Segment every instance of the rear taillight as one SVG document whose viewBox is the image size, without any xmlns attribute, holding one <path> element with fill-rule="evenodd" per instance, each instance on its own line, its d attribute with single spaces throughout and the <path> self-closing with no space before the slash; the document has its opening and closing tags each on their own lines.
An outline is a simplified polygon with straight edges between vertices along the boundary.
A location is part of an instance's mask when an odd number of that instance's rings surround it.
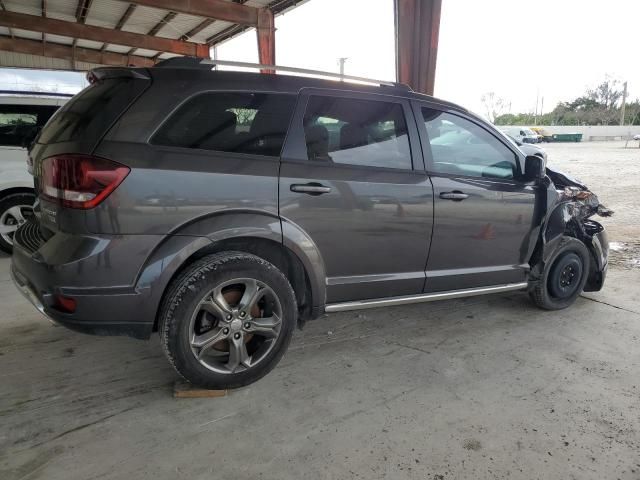
<svg viewBox="0 0 640 480">
<path fill-rule="evenodd" d="M 70 297 L 60 295 L 56 295 L 53 297 L 54 301 L 53 304 L 54 308 L 67 313 L 74 313 L 76 309 L 76 300 Z"/>
<path fill-rule="evenodd" d="M 40 180 L 40 194 L 46 198 L 53 200 L 66 207 L 81 209 L 90 209 L 101 203 L 112 191 L 116 189 L 128 174 L 131 169 L 113 161 L 93 156 L 74 154 L 65 154 L 47 158 L 43 161 Z"/>
</svg>

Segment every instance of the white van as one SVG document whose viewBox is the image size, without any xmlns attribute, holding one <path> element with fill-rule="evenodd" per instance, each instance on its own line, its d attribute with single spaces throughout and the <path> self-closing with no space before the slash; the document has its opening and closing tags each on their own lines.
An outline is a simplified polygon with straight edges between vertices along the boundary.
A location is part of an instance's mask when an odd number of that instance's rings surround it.
<svg viewBox="0 0 640 480">
<path fill-rule="evenodd" d="M 73 95 L 67 94 L 9 91 L 0 91 L 0 250 L 11 253 L 13 232 L 20 226 L 32 212 L 32 206 L 35 200 L 33 180 L 27 169 L 27 148 L 44 125 L 60 106 L 64 104 Z"/>
<path fill-rule="evenodd" d="M 535 132 L 530 129 L 526 127 L 508 127 L 510 128 L 501 129 L 504 133 L 513 138 L 523 143 L 538 143 L 540 137 Z"/>
</svg>

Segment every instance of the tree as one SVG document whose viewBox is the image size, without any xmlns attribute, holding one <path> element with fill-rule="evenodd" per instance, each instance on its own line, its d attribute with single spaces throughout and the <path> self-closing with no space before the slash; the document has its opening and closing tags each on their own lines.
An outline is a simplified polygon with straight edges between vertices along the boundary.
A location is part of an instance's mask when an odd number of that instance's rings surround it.
<svg viewBox="0 0 640 480">
<path fill-rule="evenodd" d="M 501 97 L 496 96 L 495 92 L 487 92 L 481 96 L 481 100 L 485 109 L 486 115 L 489 120 L 494 123 L 497 117 L 501 116 L 507 110 L 508 104 L 507 100 Z"/>
<path fill-rule="evenodd" d="M 623 91 L 618 80 L 615 80 L 608 77 L 604 81 L 594 89 L 589 89 L 587 92 L 587 97 L 606 110 L 612 110 L 616 108 L 618 102 L 621 98 L 623 94 Z"/>
</svg>

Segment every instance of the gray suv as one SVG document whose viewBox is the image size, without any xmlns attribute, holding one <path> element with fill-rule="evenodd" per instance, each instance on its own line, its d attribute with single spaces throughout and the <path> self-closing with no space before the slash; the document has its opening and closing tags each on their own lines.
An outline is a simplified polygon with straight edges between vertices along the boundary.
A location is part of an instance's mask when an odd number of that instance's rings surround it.
<svg viewBox="0 0 640 480">
<path fill-rule="evenodd" d="M 89 74 L 91 85 L 62 107 L 45 126 L 30 150 L 39 202 L 34 218 L 16 231 L 11 272 L 16 286 L 40 311 L 55 322 L 78 331 L 102 335 L 125 335 L 145 339 L 158 330 L 167 356 L 180 375 L 195 384 L 210 388 L 232 388 L 248 384 L 267 374 L 283 356 L 295 328 L 326 313 L 526 289 L 536 304 L 548 310 L 568 307 L 583 290 L 599 290 L 604 283 L 609 245 L 603 227 L 589 217 L 609 213 L 582 183 L 547 168 L 540 156 L 526 156 L 494 127 L 459 106 L 419 94 L 402 85 L 369 85 L 273 74 L 212 71 L 210 65 L 184 60 L 147 69 L 99 68 Z"/>
</svg>

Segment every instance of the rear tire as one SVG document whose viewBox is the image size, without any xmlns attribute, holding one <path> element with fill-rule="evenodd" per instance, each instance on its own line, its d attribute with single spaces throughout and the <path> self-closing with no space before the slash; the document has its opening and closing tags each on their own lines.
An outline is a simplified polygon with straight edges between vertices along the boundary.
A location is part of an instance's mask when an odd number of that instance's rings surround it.
<svg viewBox="0 0 640 480">
<path fill-rule="evenodd" d="M 530 293 L 531 298 L 538 307 L 548 310 L 559 310 L 570 306 L 582 292 L 589 276 L 590 254 L 584 243 L 572 237 L 564 236 L 561 240 L 558 249 L 545 265 L 542 277 L 536 282 Z"/>
<path fill-rule="evenodd" d="M 159 332 L 167 358 L 181 376 L 193 384 L 208 389 L 236 388 L 255 382 L 273 369 L 283 356 L 290 342 L 297 319 L 297 307 L 294 292 L 286 277 L 272 264 L 256 256 L 240 252 L 225 252 L 204 257 L 190 266 L 172 282 L 162 302 L 159 321 Z"/>
<path fill-rule="evenodd" d="M 13 243 L 13 235 L 19 226 L 26 221 L 28 217 L 27 213 L 32 213 L 35 200 L 35 195 L 30 193 L 24 193 L 13 193 L 0 198 L 0 250 L 10 254 L 12 253 Z"/>
</svg>

